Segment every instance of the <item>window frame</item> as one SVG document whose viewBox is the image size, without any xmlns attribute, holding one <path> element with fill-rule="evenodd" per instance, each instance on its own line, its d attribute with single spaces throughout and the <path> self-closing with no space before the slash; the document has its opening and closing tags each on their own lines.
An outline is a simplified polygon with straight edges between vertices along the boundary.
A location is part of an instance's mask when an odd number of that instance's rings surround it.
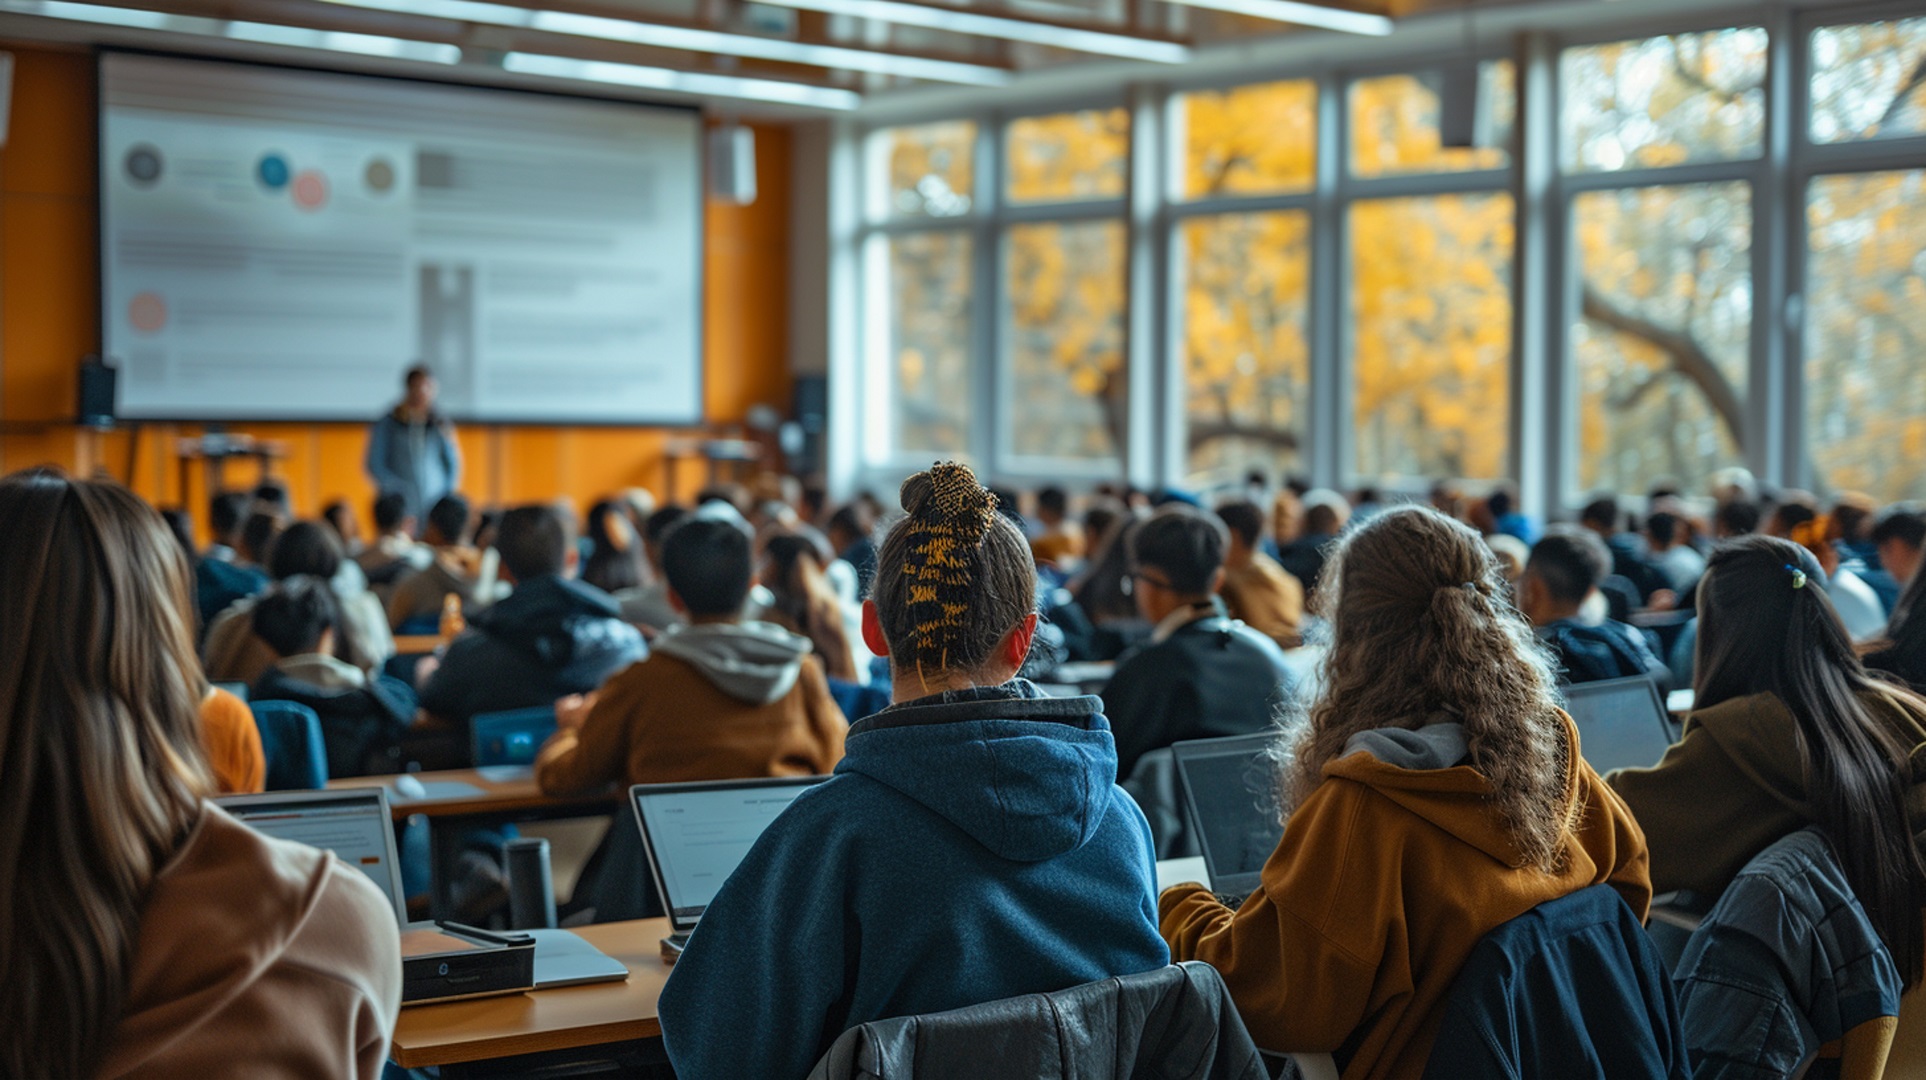
<svg viewBox="0 0 1926 1080">
<path fill-rule="evenodd" d="M 1507 474 L 1519 483 L 1524 510 L 1536 514 L 1568 512 L 1584 501 L 1577 474 L 1578 382 L 1570 336 L 1582 281 L 1574 230 L 1576 198 L 1590 192 L 1699 183 L 1745 182 L 1751 196 L 1751 314 L 1741 462 L 1767 483 L 1811 488 L 1816 480 L 1806 430 L 1804 297 L 1807 286 L 1806 215 L 1811 185 L 1819 176 L 1926 168 L 1926 135 L 1814 144 L 1809 131 L 1813 32 L 1819 28 L 1919 15 L 1917 3 L 1879 0 L 1839 7 L 1715 6 L 1660 19 L 1595 10 L 1560 27 L 1497 36 L 1455 35 L 1447 46 L 1436 34 L 1388 55 L 1319 57 L 1270 70 L 1223 74 L 1191 68 L 1108 92 L 1025 100 L 1020 107 L 944 111 L 935 97 L 876 113 L 842 128 L 863 147 L 882 130 L 942 120 L 977 122 L 971 212 L 951 218 L 874 218 L 869 212 L 871 170 L 861 166 L 856 221 L 848 235 L 859 255 L 879 236 L 946 228 L 968 229 L 972 240 L 970 460 L 988 475 L 1019 486 L 1050 481 L 1082 487 L 1123 479 L 1147 488 L 1181 484 L 1188 473 L 1182 235 L 1186 222 L 1230 214 L 1301 210 L 1311 221 L 1305 333 L 1311 363 L 1300 459 L 1311 482 L 1331 487 L 1378 481 L 1356 472 L 1349 213 L 1362 200 L 1506 192 L 1515 211 Z M 1011 453 L 1009 315 L 1005 276 L 1008 228 L 1015 223 L 1120 219 L 1126 226 L 1125 347 L 1130 402 L 1120 463 L 1021 456 Z M 1756 158 L 1610 171 L 1565 171 L 1560 63 L 1566 49 L 1742 26 L 1763 26 L 1768 36 L 1762 145 Z M 1508 166 L 1489 170 L 1360 177 L 1350 170 L 1351 85 L 1361 79 L 1493 59 L 1513 62 L 1517 99 Z M 1309 190 L 1181 199 L 1183 146 L 1177 145 L 1179 95 L 1288 80 L 1311 80 L 1317 90 L 1314 177 Z M 1132 113 L 1126 188 L 1120 198 L 1012 205 L 1007 201 L 1004 141 L 1011 120 L 1076 110 L 1122 106 Z M 870 340 L 859 351 L 861 444 L 831 467 L 838 490 L 892 485 L 907 471 L 928 466 L 927 455 L 879 444 L 890 428 L 873 420 L 890 398 L 878 392 Z M 858 324 L 868 328 L 880 289 L 857 261 Z"/>
</svg>

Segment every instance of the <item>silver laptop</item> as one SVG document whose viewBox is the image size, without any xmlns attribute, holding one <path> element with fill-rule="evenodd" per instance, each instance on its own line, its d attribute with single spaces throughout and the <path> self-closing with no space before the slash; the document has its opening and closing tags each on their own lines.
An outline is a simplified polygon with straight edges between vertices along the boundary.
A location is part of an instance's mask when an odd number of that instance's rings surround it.
<svg viewBox="0 0 1926 1080">
<path fill-rule="evenodd" d="M 1196 837 L 1213 890 L 1228 901 L 1240 902 L 1259 887 L 1262 869 L 1282 837 L 1278 771 L 1268 751 L 1279 736 L 1275 731 L 1255 734 L 1179 742 L 1171 748 L 1192 833 Z"/>
<path fill-rule="evenodd" d="M 1665 702 L 1653 680 L 1644 676 L 1570 685 L 1563 690 L 1567 710 L 1578 728 L 1583 758 L 1601 775 L 1616 769 L 1630 767 L 1642 768 L 1656 765 L 1672 743 L 1670 722 Z"/>
<path fill-rule="evenodd" d="M 803 777 L 642 785 L 633 786 L 629 792 L 661 901 L 676 934 L 686 935 L 763 832 L 803 791 L 828 779 L 827 775 Z"/>
<path fill-rule="evenodd" d="M 406 899 L 401 880 L 394 830 L 385 787 L 366 787 L 217 797 L 214 802 L 232 816 L 267 836 L 333 852 L 340 860 L 365 874 L 392 903 L 398 925 L 407 924 Z"/>
</svg>

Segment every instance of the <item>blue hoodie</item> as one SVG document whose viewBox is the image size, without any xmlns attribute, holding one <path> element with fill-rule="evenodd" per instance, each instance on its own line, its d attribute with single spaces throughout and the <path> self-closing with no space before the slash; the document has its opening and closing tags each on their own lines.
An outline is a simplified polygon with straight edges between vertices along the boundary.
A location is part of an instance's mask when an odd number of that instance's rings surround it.
<svg viewBox="0 0 1926 1080">
<path fill-rule="evenodd" d="M 1051 699 L 1022 681 L 893 707 L 851 726 L 845 757 L 830 780 L 804 793 L 768 828 L 704 913 L 659 1000 L 665 1047 L 680 1080 L 800 1080 L 842 1031 L 870 1020 L 933 1012 L 1155 969 L 1168 963 L 1168 951 L 1157 931 L 1152 840 L 1144 814 L 1115 783 L 1117 755 L 1097 698 Z"/>
</svg>

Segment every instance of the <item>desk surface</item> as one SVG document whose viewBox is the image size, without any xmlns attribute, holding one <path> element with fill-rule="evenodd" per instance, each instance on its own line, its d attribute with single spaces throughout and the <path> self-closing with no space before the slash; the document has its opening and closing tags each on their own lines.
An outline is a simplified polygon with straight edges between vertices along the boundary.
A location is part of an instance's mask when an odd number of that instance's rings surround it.
<svg viewBox="0 0 1926 1080">
<path fill-rule="evenodd" d="M 347 778 L 330 781 L 329 788 L 387 787 L 392 815 L 396 820 L 420 813 L 429 817 L 519 812 L 534 809 L 578 807 L 590 812 L 605 812 L 622 801 L 623 791 L 612 789 L 580 796 L 557 797 L 544 794 L 536 783 L 531 766 L 506 766 L 406 774 L 422 785 L 424 796 L 409 796 L 396 788 L 398 777 L 390 775 Z"/>
<path fill-rule="evenodd" d="M 657 1002 L 671 969 L 660 957 L 660 940 L 671 932 L 667 919 L 648 919 L 575 928 L 574 932 L 631 970 L 627 982 L 595 984 L 526 992 L 522 994 L 402 1008 L 394 1036 L 391 1057 L 401 1067 L 416 1068 L 455 1064 L 530 1053 L 573 1049 L 660 1036 Z"/>
</svg>

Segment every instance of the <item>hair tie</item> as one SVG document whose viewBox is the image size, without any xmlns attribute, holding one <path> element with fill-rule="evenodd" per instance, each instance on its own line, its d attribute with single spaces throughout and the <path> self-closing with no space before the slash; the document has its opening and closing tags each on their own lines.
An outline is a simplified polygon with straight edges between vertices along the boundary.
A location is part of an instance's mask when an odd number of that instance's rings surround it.
<svg viewBox="0 0 1926 1080">
<path fill-rule="evenodd" d="M 1786 563 L 1784 567 L 1792 576 L 1792 587 L 1796 590 L 1803 589 L 1808 581 L 1808 577 L 1804 571 L 1795 565 Z"/>
<path fill-rule="evenodd" d="M 1481 591 L 1476 581 L 1467 581 L 1461 586 L 1465 589 L 1474 593 L 1478 593 Z"/>
</svg>

